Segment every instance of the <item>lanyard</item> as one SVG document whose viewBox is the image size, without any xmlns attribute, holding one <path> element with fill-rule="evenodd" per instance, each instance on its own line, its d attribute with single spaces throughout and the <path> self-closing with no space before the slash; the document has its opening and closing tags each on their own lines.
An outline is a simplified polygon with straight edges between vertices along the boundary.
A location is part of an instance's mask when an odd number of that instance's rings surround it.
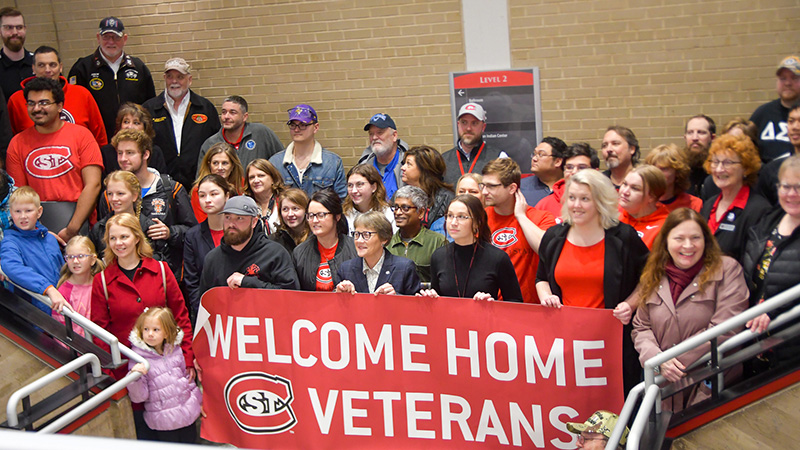
<svg viewBox="0 0 800 450">
<path fill-rule="evenodd" d="M 483 142 L 480 147 L 478 152 L 473 160 L 473 161 L 469 169 L 468 173 L 471 173 L 474 168 L 481 153 L 485 145 L 485 142 Z M 465 174 L 461 158 L 461 152 L 457 149 L 456 151 L 458 159 L 460 171 L 463 176 Z"/>
</svg>

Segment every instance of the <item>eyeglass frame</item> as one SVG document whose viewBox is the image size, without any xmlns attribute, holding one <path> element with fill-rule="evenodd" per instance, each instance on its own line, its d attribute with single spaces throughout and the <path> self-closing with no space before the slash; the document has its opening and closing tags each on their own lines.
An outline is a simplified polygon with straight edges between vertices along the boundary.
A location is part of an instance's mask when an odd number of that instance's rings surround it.
<svg viewBox="0 0 800 450">
<path fill-rule="evenodd" d="M 406 205 L 391 205 L 390 208 L 395 213 L 398 209 L 407 214 L 413 209 L 414 210 L 418 210 L 419 208 L 415 206 L 411 205 L 412 206 Z"/>
<path fill-rule="evenodd" d="M 74 255 L 65 254 L 63 257 L 66 263 L 72 261 L 77 258 L 77 259 L 81 261 L 82 261 L 94 255 L 88 254 L 78 254 Z"/>
<path fill-rule="evenodd" d="M 330 215 L 334 213 L 328 212 L 308 213 L 307 211 L 306 216 L 306 221 L 311 222 L 315 219 L 322 221 L 326 219 L 328 215 Z"/>
<path fill-rule="evenodd" d="M 357 231 L 353 231 L 350 236 L 352 236 L 354 241 L 358 240 L 362 240 L 366 242 L 370 240 L 373 235 L 377 236 L 378 234 L 377 232 L 373 231 L 365 231 L 361 232 Z"/>
</svg>

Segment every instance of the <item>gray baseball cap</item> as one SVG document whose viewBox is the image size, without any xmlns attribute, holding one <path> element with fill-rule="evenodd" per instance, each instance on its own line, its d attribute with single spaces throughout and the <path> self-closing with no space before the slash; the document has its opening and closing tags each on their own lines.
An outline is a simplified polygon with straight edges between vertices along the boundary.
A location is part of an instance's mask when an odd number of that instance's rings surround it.
<svg viewBox="0 0 800 450">
<path fill-rule="evenodd" d="M 224 208 L 222 212 L 224 214 L 228 213 L 237 215 L 259 217 L 259 209 L 255 201 L 251 197 L 244 195 L 238 195 L 240 196 L 235 196 L 227 200 Z"/>
</svg>

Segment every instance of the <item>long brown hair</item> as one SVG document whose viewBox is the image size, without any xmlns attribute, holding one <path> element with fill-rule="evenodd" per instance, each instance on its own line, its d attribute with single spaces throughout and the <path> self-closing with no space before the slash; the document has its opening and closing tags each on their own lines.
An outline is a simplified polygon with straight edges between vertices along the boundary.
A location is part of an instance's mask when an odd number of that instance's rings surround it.
<svg viewBox="0 0 800 450">
<path fill-rule="evenodd" d="M 456 202 L 460 202 L 466 206 L 472 218 L 473 230 L 476 237 L 477 241 L 483 244 L 491 242 L 491 231 L 488 225 L 488 220 L 487 215 L 483 206 L 479 199 L 469 194 L 462 194 L 456 196 L 450 203 L 451 205 Z"/>
<path fill-rule="evenodd" d="M 272 180 L 272 195 L 277 199 L 286 187 L 284 184 L 282 176 L 277 168 L 267 160 L 262 158 L 261 158 L 250 161 L 244 171 L 245 188 L 243 193 L 248 196 L 255 199 L 255 195 L 252 191 L 249 180 L 249 172 L 251 168 L 259 170 L 269 175 Z M 270 212 L 263 212 L 264 216 Z"/>
<path fill-rule="evenodd" d="M 309 200 L 307 194 L 302 190 L 298 188 L 288 188 L 282 192 L 278 197 L 278 205 L 280 229 L 286 231 L 292 238 L 297 246 L 298 245 L 306 240 L 310 234 L 310 227 L 305 215 L 307 213 Z M 297 236 L 286 224 L 281 213 L 282 205 L 285 200 L 288 200 L 303 208 L 303 224 L 301 233 Z"/>
<path fill-rule="evenodd" d="M 453 191 L 452 185 L 444 182 L 444 177 L 446 170 L 446 164 L 442 156 L 438 150 L 426 145 L 411 148 L 405 152 L 402 163 L 404 164 L 406 160 L 409 156 L 413 156 L 416 164 L 420 172 L 419 186 L 425 191 L 429 198 L 429 206 L 432 206 L 435 198 L 435 194 L 442 188 Z"/>
<path fill-rule="evenodd" d="M 376 185 L 376 190 L 372 195 L 369 206 L 369 210 L 383 212 L 384 209 L 389 206 L 386 200 L 386 190 L 380 174 L 374 166 L 367 164 L 358 164 L 350 169 L 346 176 L 346 183 L 352 175 L 360 175 L 364 177 L 370 185 Z M 348 191 L 348 194 L 343 202 L 343 210 L 346 215 L 356 207 Z"/>
<path fill-rule="evenodd" d="M 242 189 L 242 185 L 244 181 L 244 170 L 235 149 L 227 143 L 221 142 L 210 147 L 199 165 L 197 178 L 195 182 L 195 187 L 198 186 L 198 182 L 204 177 L 212 172 L 210 164 L 213 157 L 218 154 L 225 153 L 231 163 L 231 171 L 226 180 L 236 189 L 237 195 L 241 194 Z"/>
<path fill-rule="evenodd" d="M 686 221 L 692 221 L 698 224 L 702 231 L 704 240 L 703 269 L 700 274 L 700 291 L 705 288 L 713 274 L 722 266 L 722 253 L 705 219 L 697 212 L 689 208 L 678 208 L 668 215 L 660 231 L 656 237 L 651 251 L 641 276 L 639 286 L 639 306 L 644 305 L 647 298 L 657 289 L 666 273 L 665 269 L 666 265 L 671 259 L 668 249 L 667 239 L 670 232 L 676 227 Z"/>
</svg>

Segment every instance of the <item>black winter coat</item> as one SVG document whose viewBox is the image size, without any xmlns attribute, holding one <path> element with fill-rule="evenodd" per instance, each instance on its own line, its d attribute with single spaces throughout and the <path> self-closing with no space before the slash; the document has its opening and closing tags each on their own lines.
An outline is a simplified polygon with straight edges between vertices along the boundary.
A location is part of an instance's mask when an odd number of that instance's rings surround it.
<svg viewBox="0 0 800 450">
<path fill-rule="evenodd" d="M 300 290 L 307 291 L 316 291 L 316 276 L 320 263 L 321 255 L 318 248 L 318 242 L 316 236 L 311 235 L 307 240 L 297 246 L 294 250 L 292 254 L 300 285 Z M 338 273 L 340 265 L 346 261 L 358 257 L 352 238 L 344 234 L 340 234 L 338 240 L 338 244 L 333 258 L 328 261 L 333 280 L 334 288 L 341 280 Z"/>
<path fill-rule="evenodd" d="M 735 208 L 724 217 L 714 235 L 723 253 L 742 263 L 742 252 L 743 252 L 748 231 L 766 214 L 773 208 L 768 201 L 759 195 L 752 187 L 744 209 Z M 715 196 L 704 201 L 701 215 L 708 220 L 711 214 L 711 210 L 719 196 Z"/>
</svg>

